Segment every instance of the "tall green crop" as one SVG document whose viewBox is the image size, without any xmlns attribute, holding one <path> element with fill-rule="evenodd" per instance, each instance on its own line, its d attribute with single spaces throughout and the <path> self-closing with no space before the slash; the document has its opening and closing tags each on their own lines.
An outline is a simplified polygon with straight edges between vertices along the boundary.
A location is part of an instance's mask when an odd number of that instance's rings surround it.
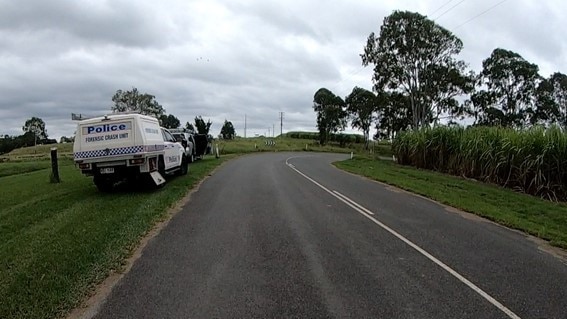
<svg viewBox="0 0 567 319">
<path fill-rule="evenodd" d="M 400 164 L 418 167 L 466 177 L 497 184 L 530 194 L 553 200 L 567 200 L 567 134 L 557 127 L 546 128 L 536 127 L 526 130 L 518 130 L 496 127 L 471 127 L 467 128 L 447 127 L 436 127 L 402 133 L 392 143 L 392 150 Z"/>
</svg>

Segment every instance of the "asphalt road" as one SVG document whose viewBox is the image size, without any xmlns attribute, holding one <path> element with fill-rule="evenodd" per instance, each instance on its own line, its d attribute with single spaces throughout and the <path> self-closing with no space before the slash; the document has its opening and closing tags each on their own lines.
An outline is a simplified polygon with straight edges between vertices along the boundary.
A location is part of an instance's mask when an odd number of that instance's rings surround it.
<svg viewBox="0 0 567 319">
<path fill-rule="evenodd" d="M 522 234 L 476 218 L 454 212 L 432 202 L 341 171 L 330 165 L 333 160 L 345 159 L 344 155 L 299 153 L 271 153 L 238 158 L 228 163 L 202 184 L 191 200 L 147 246 L 128 274 L 117 284 L 95 318 L 563 318 L 567 318 L 567 264 L 561 259 L 539 249 L 538 245 Z"/>
</svg>

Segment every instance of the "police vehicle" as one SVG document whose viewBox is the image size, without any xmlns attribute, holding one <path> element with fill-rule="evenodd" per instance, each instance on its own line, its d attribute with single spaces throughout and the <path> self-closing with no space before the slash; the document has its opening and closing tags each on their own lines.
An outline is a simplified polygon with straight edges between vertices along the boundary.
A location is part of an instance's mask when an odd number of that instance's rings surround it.
<svg viewBox="0 0 567 319">
<path fill-rule="evenodd" d="M 173 136 L 168 130 L 160 127 L 158 120 L 154 117 L 138 114 L 122 114 L 118 113 L 103 116 L 80 120 L 77 127 L 73 150 L 75 163 L 84 175 L 93 176 L 94 183 L 100 191 L 107 192 L 111 191 L 117 182 L 125 180 L 136 181 L 141 180 L 148 181 L 156 186 L 165 184 L 165 174 L 173 174 L 186 175 L 188 170 L 188 160 L 185 154 L 185 149 Z"/>
</svg>

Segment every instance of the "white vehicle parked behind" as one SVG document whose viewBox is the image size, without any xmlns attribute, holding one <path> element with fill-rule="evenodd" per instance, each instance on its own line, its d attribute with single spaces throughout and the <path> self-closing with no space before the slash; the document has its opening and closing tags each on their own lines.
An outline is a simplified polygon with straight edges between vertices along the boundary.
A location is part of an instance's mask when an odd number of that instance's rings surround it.
<svg viewBox="0 0 567 319">
<path fill-rule="evenodd" d="M 165 182 L 164 174 L 177 173 L 183 175 L 187 173 L 188 167 L 188 161 L 185 156 L 183 146 L 177 142 L 170 132 L 160 127 L 157 119 L 153 117 L 139 114 L 112 114 L 84 120 L 78 123 L 73 150 L 75 163 L 84 175 L 92 176 L 95 184 L 100 191 L 107 192 L 111 191 L 115 183 L 124 179 L 133 180 L 151 180 L 157 187 Z"/>
<path fill-rule="evenodd" d="M 184 129 L 170 129 L 170 131 L 175 138 L 176 138 L 177 142 L 181 143 L 185 148 L 185 154 L 191 164 L 194 161 L 196 152 L 195 145 L 195 141 L 192 132 L 188 130 Z"/>
</svg>

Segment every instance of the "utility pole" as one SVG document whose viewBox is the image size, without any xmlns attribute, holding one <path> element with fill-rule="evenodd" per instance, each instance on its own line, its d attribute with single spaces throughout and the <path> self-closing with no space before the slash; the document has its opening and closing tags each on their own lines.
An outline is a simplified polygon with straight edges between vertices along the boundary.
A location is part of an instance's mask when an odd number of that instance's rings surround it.
<svg viewBox="0 0 567 319">
<path fill-rule="evenodd" d="M 280 136 L 283 136 L 283 122 L 284 112 L 279 112 L 280 118 Z"/>
<path fill-rule="evenodd" d="M 272 127 L 272 137 L 275 137 L 275 124 L 273 124 Z"/>
<path fill-rule="evenodd" d="M 246 115 L 245 113 L 244 130 L 244 138 L 246 138 L 247 124 L 247 120 Z"/>
</svg>

